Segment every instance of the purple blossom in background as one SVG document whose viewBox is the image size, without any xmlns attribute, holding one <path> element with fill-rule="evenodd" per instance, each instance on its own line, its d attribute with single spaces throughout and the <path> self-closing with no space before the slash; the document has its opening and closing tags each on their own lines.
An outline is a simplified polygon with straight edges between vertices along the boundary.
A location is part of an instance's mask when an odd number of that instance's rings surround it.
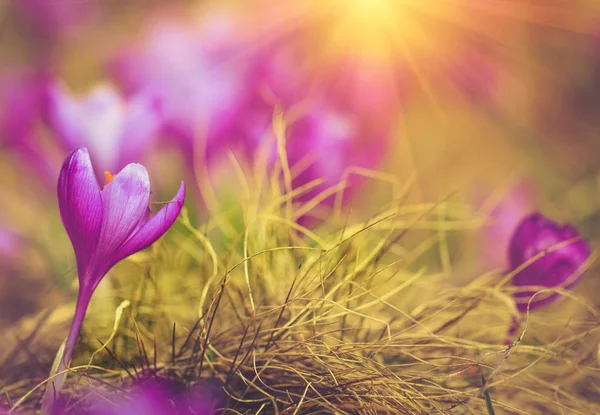
<svg viewBox="0 0 600 415">
<path fill-rule="evenodd" d="M 307 202 L 325 190 L 339 183 L 344 177 L 344 173 L 352 167 L 376 168 L 383 158 L 389 137 L 384 135 L 372 136 L 368 134 L 365 120 L 355 114 L 336 107 L 327 98 L 313 97 L 284 114 L 293 116 L 286 124 L 286 146 L 287 160 L 293 174 L 292 187 L 297 188 L 318 180 L 323 182 L 293 199 L 298 202 Z M 269 162 L 271 169 L 278 160 L 277 144 L 272 128 L 274 106 L 258 98 L 244 110 L 237 121 L 233 133 L 237 140 L 231 140 L 249 159 L 253 158 L 257 149 L 266 143 L 269 154 Z M 344 200 L 348 200 L 359 187 L 360 177 L 352 173 L 348 177 L 348 188 L 344 190 Z M 322 202 L 332 205 L 336 197 L 331 195 Z"/>
<path fill-rule="evenodd" d="M 46 87 L 49 77 L 44 71 L 12 73 L 5 73 L 0 80 L 0 147 L 12 151 L 17 157 L 19 166 L 26 166 L 36 173 L 41 180 L 53 186 L 61 163 L 50 152 L 46 151 L 40 144 L 37 128 L 42 116 L 44 106 L 46 102 Z"/>
<path fill-rule="evenodd" d="M 92 17 L 95 6 L 95 0 L 12 0 L 12 4 L 19 10 L 24 17 L 26 21 L 28 29 L 41 37 L 63 35 L 87 22 Z"/>
<path fill-rule="evenodd" d="M 63 371 L 71 359 L 90 299 L 94 291 L 107 272 L 121 260 L 149 246 L 162 236 L 173 224 L 180 213 L 185 197 L 185 186 L 182 182 L 179 190 L 173 200 L 152 216 L 149 208 L 150 186 L 148 174 L 145 168 L 138 164 L 129 164 L 114 176 L 107 175 L 107 184 L 103 189 L 99 185 L 87 149 L 79 148 L 68 156 L 61 171 L 58 184 L 58 202 L 62 221 L 72 243 L 76 258 L 79 283 L 79 293 L 72 325 L 66 343 L 64 355 L 56 373 Z M 44 402 L 46 408 L 51 408 L 54 401 L 54 394 L 59 392 L 65 375 L 59 375 L 47 386 Z"/>
<path fill-rule="evenodd" d="M 472 46 L 456 53 L 446 64 L 447 75 L 456 88 L 474 103 L 487 103 L 493 100 L 498 86 L 498 68 L 489 52 L 487 52 L 478 47 Z"/>
<path fill-rule="evenodd" d="M 82 99 L 76 98 L 60 84 L 54 83 L 48 86 L 48 101 L 45 117 L 49 126 L 61 140 L 68 151 L 84 146 L 88 148 L 95 163 L 101 170 L 118 171 L 127 164 L 139 160 L 158 134 L 162 124 L 162 114 L 160 102 L 155 96 L 148 94 L 137 94 L 126 100 L 114 89 L 107 85 L 98 86 Z"/>
<path fill-rule="evenodd" d="M 319 79 L 310 79 L 297 74 L 297 61 L 302 59 L 290 51 L 274 51 L 272 57 L 274 62 L 263 63 L 262 76 L 254 81 L 255 91 L 253 99 L 248 101 L 236 120 L 232 142 L 237 142 L 251 158 L 258 147 L 266 142 L 271 146 L 271 163 L 277 159 L 276 143 L 272 132 L 272 117 L 276 105 L 283 109 L 287 120 L 286 131 L 286 147 L 288 162 L 294 174 L 292 185 L 294 189 L 320 179 L 324 182 L 296 198 L 300 202 L 307 202 L 326 189 L 336 185 L 344 178 L 344 174 L 350 167 L 377 168 L 383 158 L 392 135 L 392 118 L 398 107 L 392 85 L 383 86 L 389 79 L 353 62 L 346 62 L 337 73 L 337 79 L 326 74 Z M 359 187 L 360 177 L 352 173 L 348 178 L 348 188 L 344 192 L 346 201 Z M 331 196 L 322 202 L 331 205 L 336 197 Z"/>
<path fill-rule="evenodd" d="M 347 110 L 363 118 L 374 126 L 378 126 L 383 132 L 388 133 L 393 120 L 398 114 L 402 99 L 407 95 L 408 85 L 408 75 L 405 68 L 395 68 L 389 63 L 352 55 L 348 55 L 338 63 L 331 66 L 320 87 L 327 95 L 331 97 L 340 105 L 344 105 Z"/>
<path fill-rule="evenodd" d="M 99 400 L 95 408 L 85 415 L 127 415 L 132 414 L 155 415 L 212 415 L 222 404 L 222 392 L 212 385 L 197 385 L 188 390 L 184 385 L 175 384 L 171 381 L 160 379 L 152 379 L 136 387 L 120 399 L 107 399 Z"/>
<path fill-rule="evenodd" d="M 323 184 L 296 199 L 302 201 L 309 200 L 324 189 L 338 183 L 346 170 L 352 166 L 376 168 L 383 157 L 391 136 L 393 119 L 398 109 L 397 91 L 392 71 L 356 58 L 347 60 L 330 70 L 311 73 L 308 66 L 311 51 L 293 43 L 263 42 L 260 47 L 253 43 L 252 36 L 245 37 L 232 29 L 232 16 L 224 15 L 201 26 L 187 26 L 177 21 L 163 21 L 152 24 L 145 43 L 131 48 L 120 55 L 112 64 L 112 70 L 120 84 L 128 93 L 150 90 L 160 96 L 164 104 L 166 130 L 183 144 L 189 162 L 193 161 L 194 145 L 206 145 L 206 161 L 210 164 L 216 154 L 232 149 L 252 161 L 258 148 L 264 145 L 271 146 L 271 165 L 278 156 L 272 129 L 272 121 L 275 107 L 296 114 L 287 127 L 287 151 L 290 164 L 304 165 L 292 184 L 297 187 L 317 179 L 325 179 Z M 350 175 L 351 185 L 360 181 L 356 175 Z"/>
<path fill-rule="evenodd" d="M 44 84 L 46 79 L 43 74 L 35 73 L 27 73 L 22 71 L 16 72 L 6 73 L 1 77 L 0 94 L 0 107 L 2 111 L 0 121 L 0 138 L 3 144 L 13 146 L 21 145 L 26 141 L 30 139 L 40 118 L 42 105 L 44 98 Z"/>
<path fill-rule="evenodd" d="M 315 85 L 300 67 L 306 59 L 305 52 L 289 47 L 282 47 L 276 43 L 268 45 L 256 52 L 256 66 L 250 72 L 251 76 L 246 81 L 246 95 L 243 100 L 235 118 L 222 130 L 223 143 L 227 143 L 225 148 L 231 148 L 243 154 L 247 159 L 252 160 L 255 156 L 258 149 L 265 145 L 272 148 L 270 154 L 272 164 L 277 157 L 276 144 L 272 129 L 273 117 L 276 105 L 285 112 L 297 105 L 304 105 L 304 102 L 311 98 L 315 91 Z"/>
<path fill-rule="evenodd" d="M 283 38 L 278 42 L 276 41 L 260 49 L 256 55 L 256 69 L 252 74 L 250 84 L 254 94 L 258 93 L 269 98 L 272 105 L 275 101 L 286 109 L 301 102 L 317 90 L 317 76 L 310 76 L 310 68 L 308 64 L 311 50 L 296 44 L 291 40 L 286 43 L 287 38 Z"/>
<path fill-rule="evenodd" d="M 573 241 L 541 257 L 516 274 L 513 278 L 513 284 L 518 287 L 534 286 L 571 288 L 580 280 L 582 268 L 591 253 L 589 244 L 581 238 L 576 229 L 570 225 L 559 225 L 539 213 L 535 213 L 523 218 L 516 230 L 509 245 L 509 263 L 512 271 L 529 260 L 544 251 L 569 240 Z M 530 306 L 530 310 L 534 310 L 551 303 L 558 299 L 560 295 L 541 293 L 533 299 Z M 535 291 L 527 290 L 515 294 L 518 309 L 522 312 L 527 312 L 528 303 Z"/>
<path fill-rule="evenodd" d="M 18 258 L 22 248 L 23 248 L 23 242 L 22 237 L 10 229 L 0 223 L 0 277 L 7 269 L 7 263 L 14 261 Z"/>
<path fill-rule="evenodd" d="M 499 268 L 505 267 L 506 261 L 506 252 L 510 241 L 517 227 L 524 216 L 533 210 L 535 206 L 534 193 L 534 188 L 530 183 L 523 181 L 512 186 L 498 204 L 493 209 L 489 214 L 490 222 L 482 231 L 483 240 L 481 245 L 482 251 L 482 256 L 486 269 Z"/>
<path fill-rule="evenodd" d="M 300 164 L 306 165 L 294 178 L 292 185 L 296 188 L 318 179 L 323 179 L 323 184 L 300 196 L 297 200 L 302 201 L 308 201 L 324 190 L 339 183 L 343 178 L 344 173 L 351 167 L 376 168 L 383 157 L 388 137 L 369 135 L 365 127 L 366 120 L 362 119 L 354 113 L 342 110 L 325 101 L 310 103 L 310 110 L 288 126 L 287 146 L 288 162 L 292 168 Z M 351 174 L 348 178 L 350 188 L 344 191 L 347 200 L 356 191 L 359 180 L 359 176 Z M 331 204 L 334 200 L 333 196 L 326 200 Z"/>
<path fill-rule="evenodd" d="M 238 43 L 236 31 L 228 17 L 220 16 L 201 25 L 186 25 L 182 22 L 165 20 L 151 23 L 145 42 L 130 47 L 117 56 L 111 64 L 111 70 L 118 82 L 128 94 L 144 91 L 151 91 L 159 97 L 164 104 L 165 126 L 167 132 L 182 144 L 186 154 L 191 160 L 195 146 L 205 146 L 208 155 L 228 146 L 225 138 L 241 107 L 249 95 L 248 77 L 250 70 L 250 57 Z"/>
</svg>

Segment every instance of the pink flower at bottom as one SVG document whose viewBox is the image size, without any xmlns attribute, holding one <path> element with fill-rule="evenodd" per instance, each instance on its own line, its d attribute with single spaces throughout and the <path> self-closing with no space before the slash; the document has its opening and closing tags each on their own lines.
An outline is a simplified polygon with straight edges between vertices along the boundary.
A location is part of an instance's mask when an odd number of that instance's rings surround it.
<svg viewBox="0 0 600 415">
<path fill-rule="evenodd" d="M 85 410 L 75 407 L 63 415 L 129 415 L 133 414 L 148 415 L 209 415 L 216 414 L 218 409 L 222 407 L 224 397 L 222 391 L 214 385 L 205 382 L 189 387 L 181 383 L 157 377 L 139 381 L 130 388 L 124 388 L 115 396 L 111 396 L 104 399 L 94 399 L 89 408 Z"/>
</svg>

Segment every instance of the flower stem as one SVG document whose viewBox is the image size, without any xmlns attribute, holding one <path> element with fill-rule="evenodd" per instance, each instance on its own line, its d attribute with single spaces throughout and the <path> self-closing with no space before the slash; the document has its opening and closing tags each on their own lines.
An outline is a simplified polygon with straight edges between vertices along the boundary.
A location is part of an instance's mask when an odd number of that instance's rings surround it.
<svg viewBox="0 0 600 415">
<path fill-rule="evenodd" d="M 56 401 L 67 375 L 66 369 L 73 355 L 90 300 L 91 296 L 80 292 L 77 300 L 76 307 L 70 330 L 64 345 L 64 350 L 61 346 L 56 357 L 60 359 L 58 365 L 55 370 L 51 370 L 50 377 L 54 377 L 47 384 L 42 402 L 41 415 L 52 415 Z M 65 353 L 61 356 L 57 356 L 63 351 Z"/>
</svg>

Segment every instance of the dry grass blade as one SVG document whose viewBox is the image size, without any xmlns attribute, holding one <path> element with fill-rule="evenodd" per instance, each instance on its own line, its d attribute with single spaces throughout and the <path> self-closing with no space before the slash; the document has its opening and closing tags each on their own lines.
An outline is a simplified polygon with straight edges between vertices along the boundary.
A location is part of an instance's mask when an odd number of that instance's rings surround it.
<svg viewBox="0 0 600 415">
<path fill-rule="evenodd" d="M 447 202 L 399 207 L 397 198 L 365 224 L 356 226 L 343 212 L 331 212 L 331 220 L 311 229 L 294 222 L 296 202 L 271 184 L 278 181 L 268 177 L 258 194 L 245 190 L 244 206 L 234 207 L 202 232 L 186 217 L 182 232 L 175 234 L 143 264 L 145 271 L 138 281 L 128 273 L 115 271 L 112 299 L 134 298 L 128 317 L 116 333 L 110 349 L 103 344 L 93 366 L 76 368 L 78 376 L 70 377 L 65 389 L 72 407 L 89 404 L 91 397 L 108 401 L 134 383 L 148 378 L 169 381 L 189 391 L 209 380 L 223 395 L 221 414 L 453 414 L 576 413 L 600 413 L 600 372 L 598 368 L 598 311 L 584 302 L 579 307 L 577 294 L 569 294 L 556 309 L 529 314 L 524 323 L 515 318 L 513 291 L 502 276 L 485 276 L 465 286 L 456 286 L 447 279 L 451 263 L 451 239 L 439 235 L 470 220 Z M 19 402 L 21 409 L 36 408 L 37 388 L 47 372 L 36 367 L 53 355 L 46 337 L 49 333 L 63 334 L 57 324 L 42 321 L 15 327 L 21 342 L 10 347 L 0 373 L 0 387 L 11 402 Z M 114 308 L 105 305 L 111 324 L 103 327 L 100 313 L 88 316 L 75 361 L 85 361 L 97 348 L 94 340 L 112 332 Z M 444 224 L 439 212 L 453 211 L 453 224 Z M 291 181 L 294 167 L 286 166 L 278 171 Z M 489 374 L 482 388 L 482 373 Z M 313 205 L 304 203 L 303 214 Z M 522 334 L 515 342 L 512 332 Z M 246 179 L 243 189 L 253 183 Z"/>
</svg>

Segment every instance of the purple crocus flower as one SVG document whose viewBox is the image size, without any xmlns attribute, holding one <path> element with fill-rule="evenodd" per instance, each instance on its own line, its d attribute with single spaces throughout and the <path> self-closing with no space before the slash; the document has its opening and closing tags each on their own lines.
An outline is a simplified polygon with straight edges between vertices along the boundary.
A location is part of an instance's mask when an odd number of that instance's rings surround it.
<svg viewBox="0 0 600 415">
<path fill-rule="evenodd" d="M 173 224 L 180 213 L 185 197 L 185 188 L 183 181 L 176 196 L 152 217 L 149 208 L 150 184 L 147 170 L 140 164 L 129 164 L 114 176 L 107 175 L 107 183 L 104 188 L 100 187 L 96 179 L 90 157 L 86 148 L 79 148 L 72 152 L 67 158 L 61 171 L 58 183 L 58 198 L 61 217 L 75 252 L 79 282 L 79 293 L 72 325 L 66 341 L 64 354 L 56 373 L 64 370 L 71 359 L 90 299 L 94 291 L 107 272 L 121 260 L 149 246 L 162 236 Z M 47 387 L 44 403 L 46 408 L 51 408 L 54 401 L 53 396 L 60 390 L 65 375 L 58 375 Z"/>
<path fill-rule="evenodd" d="M 145 150 L 151 145 L 162 125 L 162 114 L 160 102 L 155 96 L 148 94 L 137 94 L 126 101 L 113 87 L 106 85 L 98 86 L 82 99 L 76 99 L 62 84 L 54 83 L 48 86 L 47 96 L 46 121 L 50 127 L 62 141 L 68 151 L 84 146 L 88 148 L 92 157 L 101 170 L 118 171 L 129 163 L 140 159 Z"/>
<path fill-rule="evenodd" d="M 567 244 L 546 254 L 533 262 L 516 274 L 513 278 L 513 284 L 518 287 L 556 287 L 571 288 L 580 280 L 582 268 L 591 253 L 589 244 L 581 238 L 576 229 L 570 225 L 559 225 L 539 213 L 534 213 L 524 218 L 514 232 L 509 248 L 509 261 L 511 269 L 515 269 L 542 252 L 566 241 L 572 241 Z M 549 294 L 542 293 L 535 297 L 530 304 L 530 311 L 551 303 L 559 298 L 559 294 Z M 526 312 L 530 300 L 535 292 L 531 290 L 525 290 L 515 294 L 519 311 Z"/>
</svg>

